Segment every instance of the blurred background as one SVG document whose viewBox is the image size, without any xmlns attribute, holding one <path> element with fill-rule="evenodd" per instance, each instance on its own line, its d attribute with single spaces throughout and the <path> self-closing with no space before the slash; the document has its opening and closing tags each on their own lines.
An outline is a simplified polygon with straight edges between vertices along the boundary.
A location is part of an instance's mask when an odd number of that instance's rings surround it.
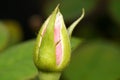
<svg viewBox="0 0 120 80">
<path fill-rule="evenodd" d="M 86 13 L 84 18 L 80 24 L 76 27 L 74 32 L 73 35 L 76 36 L 89 39 L 96 38 L 104 38 L 110 40 L 119 42 L 120 38 L 120 5 L 119 7 L 120 1 L 118 0 L 84 0 L 76 0 L 72 1 L 66 0 L 49 0 L 51 1 L 43 0 L 28 0 L 30 1 L 22 0 L 1 0 L 0 5 L 0 21 L 3 22 L 9 22 L 9 23 L 8 27 L 10 24 L 14 24 L 14 26 L 19 26 L 22 32 L 22 34 L 23 40 L 27 40 L 33 38 L 35 38 L 38 31 L 43 22 L 51 12 L 58 3 L 60 3 L 60 8 L 65 20 L 67 28 L 74 20 L 76 20 L 81 14 L 81 9 L 84 8 Z"/>
<path fill-rule="evenodd" d="M 75 75 L 69 70 L 73 69 L 75 73 L 78 71 L 80 71 L 76 74 L 80 74 L 82 79 L 81 80 L 120 80 L 120 28 L 120 0 L 69 0 L 1 0 L 0 3 L 0 51 L 4 50 L 5 49 L 9 46 L 17 44 L 28 40 L 35 39 L 40 28 L 43 23 L 46 19 L 51 13 L 59 2 L 60 4 L 60 9 L 62 14 L 63 14 L 65 22 L 67 27 L 73 22 L 80 16 L 81 16 L 82 8 L 86 9 L 85 10 L 85 16 L 83 20 L 78 24 L 73 33 L 73 36 L 85 40 L 79 47 L 75 50 L 76 56 L 70 66 L 71 66 L 65 73 L 65 80 L 79 80 L 77 77 L 79 77 L 79 75 Z M 77 65 L 76 61 L 81 61 L 78 67 L 76 67 Z M 104 75 L 108 74 L 107 76 L 112 76 L 107 79 Z M 79 58 L 77 58 L 77 53 L 81 53 Z M 93 65 L 96 65 L 95 69 L 93 71 Z M 98 79 L 99 76 L 104 76 L 104 77 Z M 107 67 L 103 67 L 103 65 L 109 66 Z M 110 75 L 109 75 L 110 71 L 108 70 L 112 71 Z M 89 55 L 90 56 L 85 56 L 85 54 Z M 99 74 L 96 74 L 98 70 Z M 76 76 L 73 79 L 72 76 Z M 98 61 L 99 65 L 98 63 L 94 61 Z M 107 68 L 110 67 L 109 69 Z M 92 75 L 87 75 L 90 74 Z"/>
</svg>

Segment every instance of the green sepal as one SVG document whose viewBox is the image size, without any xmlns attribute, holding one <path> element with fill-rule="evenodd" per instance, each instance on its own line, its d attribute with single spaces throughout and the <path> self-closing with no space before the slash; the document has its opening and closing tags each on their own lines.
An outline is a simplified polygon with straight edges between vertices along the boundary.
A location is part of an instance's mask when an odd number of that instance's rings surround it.
<svg viewBox="0 0 120 80">
<path fill-rule="evenodd" d="M 75 21 L 68 27 L 68 33 L 71 38 L 72 33 L 74 29 L 77 25 L 83 18 L 85 14 L 85 11 L 83 7 L 82 11 L 82 15 Z"/>
<path fill-rule="evenodd" d="M 35 52 L 33 58 L 34 58 L 34 62 L 38 69 L 48 71 L 46 70 L 50 71 L 54 71 L 54 70 L 56 66 L 56 58 L 55 49 L 54 34 L 54 25 L 56 17 L 56 15 L 58 11 L 58 5 L 56 8 L 50 16 L 43 25 L 38 35 L 37 41 L 36 44 Z M 42 36 L 42 33 L 45 28 L 45 32 Z"/>
</svg>

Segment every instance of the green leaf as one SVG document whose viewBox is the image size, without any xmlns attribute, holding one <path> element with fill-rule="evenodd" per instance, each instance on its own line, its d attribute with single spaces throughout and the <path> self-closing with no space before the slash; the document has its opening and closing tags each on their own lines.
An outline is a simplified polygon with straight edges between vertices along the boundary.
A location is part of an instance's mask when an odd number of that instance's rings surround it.
<svg viewBox="0 0 120 80">
<path fill-rule="evenodd" d="M 0 52 L 7 47 L 9 40 L 9 34 L 7 30 L 5 25 L 1 22 L 0 23 Z"/>
<path fill-rule="evenodd" d="M 14 46 L 8 49 L 2 53 L 1 52 L 0 59 L 0 79 L 3 80 L 24 80 L 30 78 L 31 78 L 38 73 L 37 72 L 37 71 L 33 63 L 32 59 L 32 55 L 34 50 L 33 49 L 34 45 L 34 41 L 30 41 L 16 46 Z"/>
<path fill-rule="evenodd" d="M 4 21 L 0 21 L 0 52 L 7 48 L 7 47 L 15 44 L 21 41 L 23 36 L 20 24 L 15 21 L 10 20 L 6 20 Z"/>
<path fill-rule="evenodd" d="M 120 0 L 110 0 L 108 7 L 108 9 L 110 13 L 112 18 L 119 24 L 120 22 Z"/>
<path fill-rule="evenodd" d="M 22 30 L 21 26 L 22 27 L 19 22 L 12 20 L 4 20 L 3 22 L 7 29 L 9 33 L 9 44 L 10 46 L 20 42 L 23 38 L 23 34 Z"/>
<path fill-rule="evenodd" d="M 14 46 L 10 48 L 9 48 L 5 51 L 0 54 L 0 79 L 3 80 L 23 80 L 33 78 L 36 76 L 37 72 L 37 70 L 34 65 L 32 59 L 33 55 L 32 55 L 34 50 L 34 46 L 35 40 L 30 40 L 32 41 L 28 41 L 24 43 Z M 75 49 L 78 45 L 79 44 L 83 41 L 81 40 L 80 40 L 77 38 L 71 38 L 72 48 L 74 51 Z"/>
<path fill-rule="evenodd" d="M 112 43 L 104 41 L 99 41 L 95 40 L 97 41 L 90 42 L 81 47 L 80 47 L 75 50 L 73 55 L 72 58 L 71 62 L 67 69 L 65 70 L 64 75 L 65 79 L 63 80 L 119 80 L 120 78 L 120 47 Z"/>
<path fill-rule="evenodd" d="M 76 38 L 77 37 L 72 37 L 70 41 L 71 41 L 71 46 L 72 52 L 80 45 L 83 43 L 84 39 Z"/>
</svg>

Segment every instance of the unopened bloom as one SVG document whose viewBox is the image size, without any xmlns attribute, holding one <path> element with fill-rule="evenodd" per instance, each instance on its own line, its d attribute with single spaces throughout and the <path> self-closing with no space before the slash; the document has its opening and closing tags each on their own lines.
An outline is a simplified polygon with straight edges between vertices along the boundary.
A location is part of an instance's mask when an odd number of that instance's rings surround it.
<svg viewBox="0 0 120 80">
<path fill-rule="evenodd" d="M 37 38 L 36 46 L 35 47 L 34 57 L 32 58 L 34 58 L 34 62 L 36 66 L 39 69 L 37 70 L 50 71 L 61 71 L 66 67 L 70 60 L 71 52 L 70 37 L 69 38 L 69 34 L 71 30 L 70 28 L 68 32 L 67 30 L 64 23 L 63 17 L 58 8 L 58 5 L 56 8 L 51 15 L 50 15 L 41 28 Z M 72 29 L 73 28 L 80 20 L 74 25 L 72 25 Z"/>
</svg>

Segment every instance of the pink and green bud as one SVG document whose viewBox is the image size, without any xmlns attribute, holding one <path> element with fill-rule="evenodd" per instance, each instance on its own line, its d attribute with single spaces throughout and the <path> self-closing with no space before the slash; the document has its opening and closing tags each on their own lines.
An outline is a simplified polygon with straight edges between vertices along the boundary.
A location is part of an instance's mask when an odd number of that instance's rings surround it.
<svg viewBox="0 0 120 80">
<path fill-rule="evenodd" d="M 58 5 L 56 8 L 51 15 L 50 15 L 41 28 L 38 35 L 36 44 L 35 49 L 34 55 L 33 59 L 34 57 L 34 62 L 36 66 L 39 69 L 37 70 L 46 71 L 62 71 L 68 64 L 70 60 L 71 52 L 70 38 L 72 31 L 71 29 L 72 28 L 77 25 L 77 24 L 80 20 L 78 22 L 73 23 L 75 24 L 70 26 L 72 27 L 70 29 L 67 30 L 64 23 L 63 17 L 58 8 Z"/>
</svg>

